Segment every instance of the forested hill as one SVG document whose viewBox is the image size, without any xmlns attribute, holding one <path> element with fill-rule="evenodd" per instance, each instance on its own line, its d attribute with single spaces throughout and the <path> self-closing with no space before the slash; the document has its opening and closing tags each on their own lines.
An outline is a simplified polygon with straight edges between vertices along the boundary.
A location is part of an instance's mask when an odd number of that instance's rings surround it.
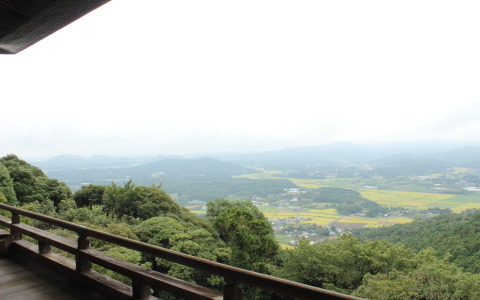
<svg viewBox="0 0 480 300">
<path fill-rule="evenodd" d="M 101 180 L 107 178 L 124 178 L 129 177 L 138 179 L 149 178 L 153 176 L 160 176 L 164 174 L 189 175 L 217 176 L 221 177 L 253 173 L 257 172 L 255 170 L 219 160 L 210 158 L 201 158 L 197 159 L 163 159 L 134 166 L 123 166 L 111 165 L 107 167 L 91 168 L 73 168 L 47 172 L 51 176 L 59 178 Z"/>
<path fill-rule="evenodd" d="M 52 171 L 47 172 L 48 176 L 67 183 L 74 190 L 78 190 L 84 184 L 109 185 L 113 182 L 121 184 L 131 179 L 137 184 L 144 185 L 160 184 L 167 193 L 176 195 L 176 200 L 180 203 L 187 203 L 192 200 L 197 200 L 207 201 L 233 195 L 238 198 L 249 199 L 255 195 L 265 197 L 271 194 L 280 194 L 284 189 L 296 187 L 291 181 L 284 179 L 263 179 L 255 180 L 247 178 L 234 178 L 232 176 L 255 173 L 259 171 L 232 163 L 216 159 L 208 158 L 185 159 L 179 158 L 164 158 L 132 166 L 118 165 L 118 161 L 111 160 L 112 164 L 94 168 L 82 167 L 52 170 L 47 163 L 42 166 Z M 64 156 L 62 160 L 68 159 Z"/>
<path fill-rule="evenodd" d="M 405 224 L 399 224 L 389 227 L 362 230 L 358 234 L 359 238 L 374 240 L 385 240 L 396 243 L 401 243 L 410 248 L 418 251 L 430 247 L 434 249 L 439 257 L 443 257 L 450 253 L 452 262 L 462 267 L 466 270 L 475 273 L 480 273 L 480 210 L 475 212 L 458 214 L 446 214 L 424 220 L 420 220 Z"/>
<path fill-rule="evenodd" d="M 231 265 L 373 300 L 426 299 L 434 300 L 453 299 L 480 299 L 480 275 L 467 272 L 447 260 L 435 257 L 432 251 L 416 252 L 399 244 L 393 244 L 387 241 L 361 241 L 352 235 L 344 234 L 339 239 L 311 245 L 307 240 L 301 240 L 299 247 L 287 250 L 280 250 L 271 224 L 252 202 L 217 199 L 207 203 L 206 218 L 200 218 L 171 199 L 169 195 L 157 185 L 151 186 L 137 186 L 131 181 L 118 185 L 114 183 L 107 185 L 84 185 L 73 195 L 65 184 L 49 178 L 38 168 L 28 164 L 14 155 L 9 155 L 0 159 L 0 201 L 110 233 L 138 240 L 195 256 Z M 112 256 L 194 283 L 211 288 L 222 290 L 225 283 L 216 276 L 208 276 L 191 268 L 142 255 L 136 251 L 130 250 L 94 239 L 91 246 Z M 452 247 L 460 245 L 466 249 L 456 257 L 466 259 L 468 251 L 472 251 L 472 262 L 478 259 L 478 253 L 473 253 L 473 249 L 478 249 L 477 238 L 478 214 L 467 215 L 462 226 L 460 222 L 437 219 L 440 230 L 458 238 L 458 240 L 447 240 L 447 234 L 435 240 L 439 245 L 442 238 Z M 343 204 L 354 204 L 364 200 L 358 195 L 340 190 L 328 189 L 319 192 L 314 199 L 322 202 L 327 194 L 336 194 Z M 243 286 L 244 300 L 283 299 L 253 287 Z M 94 264 L 95 270 L 121 281 L 126 282 L 124 277 Z M 76 238 L 75 233 L 52 228 L 42 228 L 53 233 L 72 239 Z M 421 228 L 427 223 L 421 223 L 417 229 L 419 238 L 438 234 L 435 229 L 422 233 Z M 154 295 L 162 299 L 173 299 L 161 291 L 154 291 Z M 462 234 L 469 240 L 461 240 Z"/>
<path fill-rule="evenodd" d="M 31 165 L 25 161 L 21 160 L 16 155 L 8 155 L 0 159 L 0 202 L 4 202 L 15 205 L 27 203 L 35 201 L 38 202 L 43 202 L 48 199 L 52 201 L 56 204 L 71 197 L 72 193 L 66 184 L 55 179 L 48 178 L 41 169 Z"/>
</svg>

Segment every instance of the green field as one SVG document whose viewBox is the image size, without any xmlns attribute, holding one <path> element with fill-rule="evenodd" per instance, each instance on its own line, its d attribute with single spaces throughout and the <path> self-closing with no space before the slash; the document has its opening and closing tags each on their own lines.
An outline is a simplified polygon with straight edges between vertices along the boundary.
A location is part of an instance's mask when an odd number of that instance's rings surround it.
<svg viewBox="0 0 480 300">
<path fill-rule="evenodd" d="M 360 192 L 363 197 L 382 205 L 392 207 L 402 207 L 408 209 L 448 208 L 457 213 L 466 210 L 474 208 L 480 208 L 480 194 L 469 194 L 463 195 L 445 194 L 434 192 L 428 192 L 433 188 L 423 185 L 416 185 L 411 183 L 398 181 L 390 182 L 387 188 L 398 186 L 398 190 L 382 189 L 365 189 L 365 185 L 376 185 L 364 179 L 358 178 L 320 179 L 309 179 L 277 177 L 278 171 L 273 171 L 259 170 L 261 173 L 238 176 L 253 179 L 288 179 L 300 187 L 307 188 L 335 187 L 340 188 L 352 189 Z M 412 219 L 404 217 L 385 217 L 369 218 L 362 216 L 347 216 L 339 215 L 335 209 L 331 208 L 323 209 L 323 205 L 319 205 L 317 209 L 305 209 L 301 211 L 284 208 L 265 206 L 259 207 L 266 217 L 271 219 L 308 218 L 308 220 L 302 220 L 301 223 L 313 223 L 323 226 L 335 226 L 339 228 L 349 228 L 389 226 L 394 224 L 411 222 Z M 284 245 L 288 243 L 288 237 L 282 236 L 279 240 Z M 193 211 L 198 214 L 206 212 L 199 211 Z M 463 171 L 463 168 L 456 171 L 459 172 Z"/>
<path fill-rule="evenodd" d="M 351 189 L 358 191 L 365 198 L 383 205 L 393 207 L 401 207 L 413 209 L 443 208 L 448 208 L 457 213 L 469 209 L 476 208 L 480 208 L 480 194 L 469 194 L 463 195 L 445 194 L 434 192 L 430 192 L 432 187 L 402 182 L 395 182 L 388 184 L 390 189 L 365 189 L 364 185 L 374 185 L 363 179 L 357 178 L 317 179 L 287 178 L 300 187 L 307 188 L 333 187 Z M 264 171 L 263 173 L 244 175 L 243 176 L 253 179 L 280 178 L 274 176 L 279 172 L 273 171 Z M 456 172 L 464 172 L 469 169 L 461 168 L 456 168 Z"/>
<path fill-rule="evenodd" d="M 264 213 L 267 218 L 273 219 L 278 218 L 278 219 L 301 218 L 309 218 L 309 220 L 302 221 L 302 223 L 314 223 L 321 226 L 333 225 L 337 227 L 351 228 L 370 227 L 375 227 L 388 226 L 399 223 L 407 223 L 414 220 L 407 218 L 369 218 L 358 216 L 344 216 L 337 213 L 336 209 L 331 208 L 329 209 L 312 209 L 304 211 L 292 211 L 287 209 L 268 207 L 258 207 Z"/>
</svg>

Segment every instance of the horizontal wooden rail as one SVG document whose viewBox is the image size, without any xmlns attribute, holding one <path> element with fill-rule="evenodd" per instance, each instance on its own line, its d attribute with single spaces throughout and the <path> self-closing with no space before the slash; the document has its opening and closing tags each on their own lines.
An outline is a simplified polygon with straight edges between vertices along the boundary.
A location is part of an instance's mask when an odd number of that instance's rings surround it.
<svg viewBox="0 0 480 300">
<path fill-rule="evenodd" d="M 12 212 L 12 220 L 0 216 L 0 225 L 9 228 L 14 239 L 20 240 L 23 233 L 39 241 L 39 253 L 43 250 L 48 254 L 50 245 L 75 255 L 77 263 L 76 267 L 78 272 L 90 271 L 90 261 L 131 278 L 133 282 L 132 292 L 133 298 L 140 299 L 149 297 L 150 285 L 158 287 L 190 299 L 223 299 L 219 293 L 178 279 L 119 260 L 88 247 L 88 237 L 101 240 L 146 254 L 190 267 L 223 277 L 227 283 L 223 295 L 226 300 L 241 299 L 241 292 L 238 287 L 238 283 L 244 283 L 264 289 L 300 299 L 330 300 L 339 299 L 361 299 L 356 297 L 330 291 L 307 285 L 226 265 L 134 240 L 107 233 L 84 226 L 65 221 L 41 214 L 0 203 L 0 209 Z M 77 243 L 54 235 L 31 226 L 20 223 L 20 215 L 75 232 L 79 237 Z"/>
</svg>

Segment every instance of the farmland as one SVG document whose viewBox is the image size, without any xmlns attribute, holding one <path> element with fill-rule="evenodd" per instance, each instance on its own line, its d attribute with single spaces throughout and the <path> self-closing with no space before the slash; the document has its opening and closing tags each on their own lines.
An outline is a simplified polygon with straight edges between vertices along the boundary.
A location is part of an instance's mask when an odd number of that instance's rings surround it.
<svg viewBox="0 0 480 300">
<path fill-rule="evenodd" d="M 343 216 L 337 213 L 336 209 L 312 209 L 304 211 L 292 211 L 288 209 L 269 207 L 258 207 L 264 213 L 267 218 L 272 219 L 294 219 L 292 218 L 302 219 L 301 223 L 313 223 L 320 226 L 335 226 L 338 228 L 342 228 L 346 229 L 364 227 L 374 227 L 387 226 L 399 223 L 406 223 L 412 221 L 412 219 L 406 218 L 368 218 L 360 216 Z"/>
<path fill-rule="evenodd" d="M 394 224 L 411 222 L 415 218 L 422 217 L 422 210 L 427 217 L 427 210 L 432 208 L 449 209 L 453 212 L 459 213 L 466 210 L 480 208 L 480 193 L 463 193 L 457 182 L 438 183 L 444 174 L 434 174 L 417 178 L 396 177 L 392 178 L 375 177 L 363 178 L 337 178 L 321 179 L 281 177 L 281 173 L 277 171 L 270 171 L 260 170 L 260 173 L 242 176 L 252 179 L 277 179 L 281 178 L 290 180 L 299 187 L 307 190 L 328 187 L 351 189 L 357 191 L 365 198 L 386 207 L 397 208 L 403 208 L 406 212 L 402 214 L 395 213 L 383 216 L 370 218 L 360 214 L 348 216 L 339 214 L 335 208 L 327 208 L 322 205 L 314 205 L 302 206 L 302 203 L 294 203 L 290 205 L 271 206 L 260 206 L 260 210 L 270 219 L 300 220 L 299 223 L 308 223 L 320 226 L 333 226 L 337 228 L 350 229 L 362 227 L 368 228 L 385 226 L 389 226 Z M 453 168 L 452 173 L 454 177 L 469 171 L 464 168 Z M 442 193 L 443 190 L 453 190 L 454 192 Z"/>
<path fill-rule="evenodd" d="M 292 178 L 286 178 L 301 188 L 314 189 L 324 187 L 333 187 L 351 189 L 358 191 L 364 197 L 381 205 L 392 207 L 401 207 L 409 209 L 447 208 L 457 213 L 470 209 L 480 209 L 480 193 L 471 193 L 467 194 L 457 193 L 440 193 L 438 189 L 438 184 L 433 185 L 427 181 L 415 181 L 398 178 L 389 179 L 387 183 L 384 179 L 346 178 L 324 179 L 314 179 Z M 263 173 L 244 175 L 243 176 L 253 179 L 282 178 L 286 177 L 276 177 L 278 171 L 264 171 Z M 464 168 L 454 168 L 451 174 L 459 174 L 467 172 L 470 169 Z M 458 184 L 452 184 L 448 185 L 444 184 L 443 186 L 452 189 L 458 189 Z M 365 186 L 375 186 L 379 185 L 383 188 L 370 189 L 366 189 Z M 431 178 L 440 178 L 443 174 L 431 174 Z"/>
<path fill-rule="evenodd" d="M 428 218 L 437 214 L 452 212 L 459 213 L 472 209 L 480 209 L 480 192 L 470 191 L 465 188 L 472 187 L 472 183 L 465 180 L 469 176 L 476 175 L 476 171 L 466 168 L 454 168 L 447 170 L 445 174 L 437 173 L 428 175 L 392 176 L 380 176 L 373 174 L 366 176 L 336 176 L 335 171 L 322 177 L 311 176 L 306 178 L 291 176 L 290 171 L 268 170 L 257 168 L 258 173 L 240 175 L 235 178 L 247 178 L 252 180 L 287 179 L 299 188 L 286 190 L 281 194 L 271 194 L 267 197 L 253 196 L 252 200 L 271 222 L 276 233 L 277 239 L 285 248 L 287 244 L 294 245 L 299 238 L 306 237 L 313 241 L 318 242 L 330 236 L 338 234 L 358 228 L 375 228 L 397 224 L 409 223 L 416 219 Z M 316 191 L 323 188 L 332 188 L 353 190 L 359 193 L 359 197 L 372 201 L 379 205 L 382 209 L 374 213 L 370 213 L 368 208 L 361 206 L 363 210 L 351 213 L 337 211 L 344 204 L 339 204 L 338 199 L 334 199 L 330 202 L 328 197 L 319 201 Z M 206 213 L 197 209 L 196 213 Z"/>
</svg>

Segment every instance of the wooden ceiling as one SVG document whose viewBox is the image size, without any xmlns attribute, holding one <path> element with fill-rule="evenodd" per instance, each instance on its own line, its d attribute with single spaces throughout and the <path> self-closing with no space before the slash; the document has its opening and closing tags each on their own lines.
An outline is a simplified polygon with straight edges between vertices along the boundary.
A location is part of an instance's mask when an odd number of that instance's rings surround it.
<svg viewBox="0 0 480 300">
<path fill-rule="evenodd" d="M 30 46 L 102 5 L 111 0 L 0 0 L 0 54 L 14 54 L 19 52 Z"/>
</svg>

